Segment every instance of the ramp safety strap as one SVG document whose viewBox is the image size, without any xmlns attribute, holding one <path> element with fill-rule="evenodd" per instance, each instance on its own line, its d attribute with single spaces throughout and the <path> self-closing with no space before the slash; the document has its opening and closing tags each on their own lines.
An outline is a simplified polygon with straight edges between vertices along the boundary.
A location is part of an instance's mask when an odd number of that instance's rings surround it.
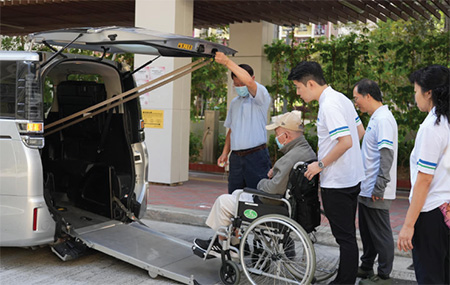
<svg viewBox="0 0 450 285">
<path fill-rule="evenodd" d="M 120 105 L 132 100 L 142 95 L 167 84 L 206 65 L 212 61 L 212 59 L 205 60 L 204 58 L 198 60 L 157 78 L 144 84 L 139 86 L 106 100 L 56 121 L 45 126 L 45 131 L 44 136 L 47 136 L 63 129 L 92 117 Z M 71 121 L 54 129 L 53 128 L 66 122 Z M 132 93 L 142 90 L 134 94 Z"/>
</svg>

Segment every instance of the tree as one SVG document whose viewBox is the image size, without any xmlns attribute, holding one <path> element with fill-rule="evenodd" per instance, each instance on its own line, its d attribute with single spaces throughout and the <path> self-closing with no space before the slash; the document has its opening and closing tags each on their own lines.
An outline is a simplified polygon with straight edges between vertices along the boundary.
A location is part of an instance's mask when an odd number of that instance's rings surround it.
<svg viewBox="0 0 450 285">
<path fill-rule="evenodd" d="M 220 119 L 224 119 L 226 117 L 227 103 L 227 68 L 224 66 L 215 62 L 211 63 L 193 72 L 191 79 L 191 119 L 194 120 L 199 117 L 204 116 L 204 110 L 220 110 Z M 213 42 L 218 42 L 219 40 L 217 35 L 214 34 L 204 39 Z M 193 61 L 197 60 L 199 58 L 193 58 Z"/>
<path fill-rule="evenodd" d="M 435 18 L 426 21 L 408 20 L 378 22 L 375 28 L 370 30 L 363 24 L 352 25 L 353 32 L 345 36 L 326 38 L 313 38 L 305 43 L 296 43 L 292 45 L 287 45 L 282 41 L 276 41 L 271 45 L 266 45 L 265 50 L 268 59 L 272 64 L 273 82 L 268 88 L 274 100 L 281 96 L 285 96 L 289 105 L 294 106 L 299 106 L 307 111 L 306 117 L 309 123 L 307 127 L 311 132 L 306 135 L 310 141 L 315 130 L 311 128 L 317 118 L 318 102 L 306 104 L 295 95 L 295 89 L 290 89 L 286 92 L 280 87 L 286 84 L 288 72 L 284 70 L 289 70 L 299 62 L 303 60 L 315 60 L 322 65 L 327 83 L 351 98 L 354 84 L 362 78 L 369 78 L 378 82 L 383 93 L 383 102 L 390 107 L 399 127 L 399 155 L 398 162 L 400 166 L 408 166 L 410 153 L 414 144 L 415 133 L 426 115 L 415 108 L 413 93 L 413 87 L 407 78 L 414 70 L 432 64 L 439 64 L 450 67 L 450 35 L 445 29 L 444 16 L 440 21 Z M 368 116 L 360 114 L 362 121 L 367 125 Z"/>
</svg>

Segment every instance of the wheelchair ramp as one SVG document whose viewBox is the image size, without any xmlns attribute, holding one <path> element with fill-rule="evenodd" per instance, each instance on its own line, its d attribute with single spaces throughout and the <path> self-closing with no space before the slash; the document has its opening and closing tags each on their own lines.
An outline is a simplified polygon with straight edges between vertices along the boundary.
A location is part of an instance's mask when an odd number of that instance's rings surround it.
<svg viewBox="0 0 450 285">
<path fill-rule="evenodd" d="M 191 248 L 192 244 L 174 237 L 169 236 L 151 229 L 137 223 L 126 224 L 116 221 L 109 221 L 103 223 L 74 230 L 74 236 L 80 239 L 89 247 L 126 262 L 147 270 L 151 277 L 155 278 L 159 275 L 186 284 L 220 284 L 219 274 L 218 274 L 221 264 L 220 259 L 215 259 L 204 261 L 193 254 Z"/>
</svg>

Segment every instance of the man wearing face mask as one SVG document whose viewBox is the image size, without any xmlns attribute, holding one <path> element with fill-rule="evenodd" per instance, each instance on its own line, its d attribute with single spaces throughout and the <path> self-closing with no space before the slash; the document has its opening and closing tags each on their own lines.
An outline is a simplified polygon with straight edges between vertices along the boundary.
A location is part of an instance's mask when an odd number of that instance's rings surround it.
<svg viewBox="0 0 450 285">
<path fill-rule="evenodd" d="M 277 143 L 284 154 L 281 158 L 276 161 L 272 170 L 272 177 L 261 179 L 257 185 L 257 189 L 272 194 L 284 194 L 287 188 L 290 172 L 296 162 L 316 160 L 316 155 L 308 143 L 303 135 L 303 126 L 301 120 L 301 112 L 297 111 L 293 111 L 273 118 L 273 123 L 264 127 L 268 130 L 275 130 L 276 138 Z M 206 221 L 208 226 L 215 230 L 223 226 L 228 226 L 238 204 L 237 195 L 233 194 L 223 194 L 217 198 Z M 252 195 L 248 193 L 243 193 L 240 197 L 240 201 L 259 202 L 271 204 L 278 203 L 273 200 L 260 198 L 262 199 L 255 201 Z M 205 253 L 211 241 L 211 240 L 194 239 L 194 245 Z M 217 239 L 210 253 L 211 257 L 220 257 L 221 244 Z"/>
<path fill-rule="evenodd" d="M 225 66 L 230 70 L 235 89 L 238 96 L 232 100 L 229 109 L 226 120 L 224 125 L 229 129 L 227 134 L 223 151 L 216 163 L 220 166 L 226 166 L 230 150 L 229 165 L 228 190 L 230 194 L 237 189 L 242 189 L 246 187 L 255 188 L 262 178 L 267 178 L 267 174 L 271 167 L 268 149 L 266 145 L 267 139 L 267 134 L 265 128 L 269 107 L 271 102 L 271 98 L 266 88 L 254 80 L 253 70 L 249 65 L 245 64 L 238 65 L 232 61 L 223 53 L 217 52 L 215 56 L 215 61 Z"/>
</svg>

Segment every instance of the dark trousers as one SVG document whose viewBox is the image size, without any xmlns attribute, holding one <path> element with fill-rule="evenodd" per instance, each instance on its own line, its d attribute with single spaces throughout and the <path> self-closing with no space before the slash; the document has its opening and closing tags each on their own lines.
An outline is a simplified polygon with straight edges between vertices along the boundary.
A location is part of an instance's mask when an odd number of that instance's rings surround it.
<svg viewBox="0 0 450 285">
<path fill-rule="evenodd" d="M 340 255 L 338 273 L 334 281 L 330 282 L 333 284 L 355 284 L 358 267 L 358 257 L 359 253 L 356 238 L 356 232 L 355 221 L 357 205 L 357 201 L 360 190 L 360 182 L 356 186 L 345 188 L 321 188 L 321 193 L 323 206 L 327 219 L 329 220 L 332 233 L 339 245 Z"/>
<path fill-rule="evenodd" d="M 445 224 L 443 216 L 439 208 L 433 210 L 428 212 L 421 212 L 416 222 L 412 241 L 413 245 L 413 251 L 412 249 L 414 266 L 417 282 L 420 284 L 449 284 L 450 267 L 449 260 L 450 230 Z"/>
<path fill-rule="evenodd" d="M 359 217 L 359 229 L 363 247 L 363 254 L 361 257 L 361 268 L 365 270 L 373 269 L 375 259 L 378 254 L 378 267 L 377 274 L 385 278 L 389 277 L 392 270 L 394 257 L 394 244 L 392 231 L 390 223 L 389 210 L 385 209 L 377 209 L 368 207 L 361 203 L 360 202 L 358 211 Z"/>
<path fill-rule="evenodd" d="M 244 156 L 239 156 L 232 152 L 229 159 L 230 166 L 229 170 L 228 185 L 228 191 L 230 195 L 234 190 L 238 189 L 242 189 L 246 187 L 255 188 L 260 180 L 267 177 L 267 173 L 271 168 L 271 164 L 268 149 L 266 148 L 249 154 Z"/>
</svg>

